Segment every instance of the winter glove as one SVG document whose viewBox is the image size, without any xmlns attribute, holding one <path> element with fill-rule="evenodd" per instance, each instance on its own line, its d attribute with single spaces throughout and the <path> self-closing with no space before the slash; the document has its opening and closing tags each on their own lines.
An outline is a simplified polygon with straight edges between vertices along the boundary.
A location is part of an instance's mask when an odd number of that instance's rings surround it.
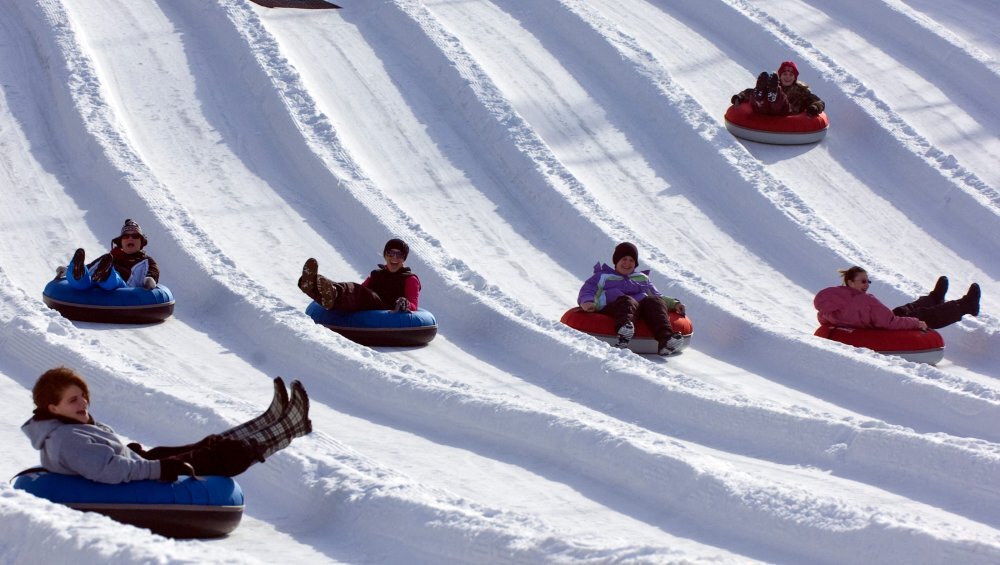
<svg viewBox="0 0 1000 565">
<path fill-rule="evenodd" d="M 739 94 L 734 94 L 731 99 L 731 103 L 735 106 L 738 105 L 743 102 L 742 96 Z"/>
<path fill-rule="evenodd" d="M 157 284 L 155 280 L 151 277 L 146 276 L 143 281 L 143 287 L 148 290 L 151 290 L 155 288 Z"/>
<path fill-rule="evenodd" d="M 819 108 L 815 106 L 811 105 L 811 106 L 807 107 L 806 112 L 808 116 L 813 117 L 817 117 L 820 112 Z"/>
<path fill-rule="evenodd" d="M 394 312 L 408 312 L 410 309 L 410 305 L 406 297 L 399 297 L 395 303 Z"/>
<path fill-rule="evenodd" d="M 138 443 L 133 442 L 126 445 L 132 451 L 136 453 L 145 459 L 150 459 L 146 450 Z"/>
<path fill-rule="evenodd" d="M 61 265 L 56 268 L 56 277 L 54 278 L 59 279 L 66 278 L 67 268 L 66 266 Z"/>
<path fill-rule="evenodd" d="M 160 482 L 171 483 L 176 481 L 180 475 L 185 475 L 197 478 L 195 470 L 191 464 L 173 457 L 160 459 Z"/>
<path fill-rule="evenodd" d="M 674 310 L 678 315 L 683 316 L 685 315 L 686 309 L 683 303 L 679 302 L 677 302 L 674 307 Z"/>
</svg>

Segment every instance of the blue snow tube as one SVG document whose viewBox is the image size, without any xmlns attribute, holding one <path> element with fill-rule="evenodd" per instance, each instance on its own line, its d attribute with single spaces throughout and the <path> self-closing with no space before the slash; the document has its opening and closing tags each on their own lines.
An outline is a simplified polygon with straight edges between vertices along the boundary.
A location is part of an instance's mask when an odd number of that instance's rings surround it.
<svg viewBox="0 0 1000 565">
<path fill-rule="evenodd" d="M 155 533 L 174 538 L 208 538 L 226 536 L 239 525 L 244 511 L 244 495 L 239 485 L 231 477 L 207 476 L 196 479 L 184 477 L 173 483 L 146 480 L 115 484 L 98 483 L 80 476 L 51 473 L 40 467 L 24 471 L 16 477 L 13 487 L 53 502 L 62 504 L 78 510 L 100 513 L 120 522 L 151 530 Z"/>
<path fill-rule="evenodd" d="M 162 322 L 173 313 L 175 303 L 172 293 L 166 286 L 160 285 L 153 289 L 127 287 L 109 291 L 94 287 L 84 290 L 78 290 L 71 287 L 64 277 L 48 282 L 43 291 L 43 300 L 47 306 L 58 311 L 65 317 L 72 320 L 91 322 L 141 324 Z"/>
<path fill-rule="evenodd" d="M 321 324 L 351 340 L 363 345 L 372 346 L 414 346 L 427 345 L 437 334 L 437 323 L 435 317 L 428 311 L 421 309 L 411 312 L 396 312 L 388 310 L 370 310 L 355 312 L 343 312 L 326 310 L 313 300 L 305 311 L 316 323 Z"/>
</svg>

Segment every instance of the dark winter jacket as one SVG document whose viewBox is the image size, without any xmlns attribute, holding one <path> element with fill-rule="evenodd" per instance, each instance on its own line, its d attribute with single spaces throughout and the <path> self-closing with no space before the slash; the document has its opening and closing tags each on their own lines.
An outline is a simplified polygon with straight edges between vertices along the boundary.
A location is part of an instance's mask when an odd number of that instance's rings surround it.
<svg viewBox="0 0 1000 565">
<path fill-rule="evenodd" d="M 148 461 L 127 447 L 109 426 L 92 421 L 86 425 L 63 417 L 39 413 L 36 409 L 36 415 L 26 422 L 21 428 L 31 441 L 32 446 L 40 451 L 42 466 L 51 472 L 81 476 L 97 482 L 113 484 L 140 480 L 160 478 L 160 461 Z"/>
<path fill-rule="evenodd" d="M 157 264 L 154 259 L 143 250 L 130 254 L 125 253 L 120 247 L 113 247 L 110 253 L 113 259 L 113 265 L 116 271 L 124 281 L 128 281 L 132 274 L 133 267 L 144 260 L 148 260 L 148 264 L 146 276 L 153 278 L 159 284 L 159 272 Z M 100 260 L 100 257 L 88 265 L 92 270 Z"/>
<path fill-rule="evenodd" d="M 825 103 L 818 96 L 813 93 L 805 83 L 798 81 L 786 88 L 782 88 L 788 100 L 789 106 L 789 114 L 793 115 L 804 112 L 812 106 L 816 114 L 825 111 Z"/>
<path fill-rule="evenodd" d="M 418 277 L 410 271 L 409 267 L 404 267 L 393 273 L 386 269 L 385 265 L 380 264 L 378 269 L 372 271 L 369 276 L 362 284 L 377 294 L 384 304 L 391 308 L 399 297 L 407 297 L 411 311 L 417 310 L 418 306 L 419 293 L 421 286 Z"/>
<path fill-rule="evenodd" d="M 782 90 L 788 102 L 788 114 L 792 115 L 804 112 L 811 107 L 819 114 L 825 110 L 825 104 L 818 96 L 811 92 L 810 88 L 804 83 L 800 81 L 796 81 L 787 88 L 781 87 Z M 754 88 L 748 88 L 738 94 L 741 101 L 751 100 L 753 95 Z"/>
</svg>

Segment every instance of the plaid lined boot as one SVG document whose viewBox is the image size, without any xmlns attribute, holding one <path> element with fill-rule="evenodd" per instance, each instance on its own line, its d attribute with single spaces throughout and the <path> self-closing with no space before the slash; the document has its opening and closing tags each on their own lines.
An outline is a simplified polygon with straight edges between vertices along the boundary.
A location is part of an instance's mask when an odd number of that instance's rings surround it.
<svg viewBox="0 0 1000 565">
<path fill-rule="evenodd" d="M 275 424 L 287 410 L 289 403 L 289 397 L 281 376 L 274 378 L 274 394 L 270 405 L 266 411 L 256 418 L 228 430 L 219 435 L 226 439 L 247 440 L 260 431 Z"/>
<path fill-rule="evenodd" d="M 303 386 L 298 380 L 293 380 L 291 384 L 291 395 L 289 404 L 279 420 L 268 427 L 260 430 L 253 434 L 247 441 L 251 443 L 255 442 L 258 447 L 258 454 L 261 459 L 265 459 L 274 453 L 288 446 L 293 439 L 306 435 L 312 431 L 312 424 L 308 417 L 309 405 L 308 395 Z"/>
</svg>

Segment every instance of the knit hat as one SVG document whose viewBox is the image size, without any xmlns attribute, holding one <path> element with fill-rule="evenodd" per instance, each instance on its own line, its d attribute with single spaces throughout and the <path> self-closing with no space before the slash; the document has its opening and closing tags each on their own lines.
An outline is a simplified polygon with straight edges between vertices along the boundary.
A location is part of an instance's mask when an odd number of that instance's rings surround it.
<svg viewBox="0 0 1000 565">
<path fill-rule="evenodd" d="M 120 235 L 112 240 L 113 246 L 121 247 L 121 236 L 127 234 L 138 234 L 141 239 L 141 247 L 148 245 L 148 241 L 145 236 L 139 224 L 131 219 L 126 219 L 121 229 Z"/>
<path fill-rule="evenodd" d="M 633 244 L 629 242 L 624 242 L 617 245 L 613 254 L 613 264 L 617 264 L 620 259 L 627 256 L 631 256 L 637 265 L 639 264 L 637 247 Z"/>
<path fill-rule="evenodd" d="M 792 61 L 785 61 L 780 64 L 777 73 L 779 76 L 786 69 L 791 71 L 794 75 L 797 81 L 799 74 L 796 64 Z"/>
<path fill-rule="evenodd" d="M 404 261 L 407 259 L 409 251 L 409 246 L 402 240 L 397 238 L 393 238 L 386 242 L 383 251 L 383 257 L 391 249 L 395 249 L 402 252 Z"/>
</svg>

